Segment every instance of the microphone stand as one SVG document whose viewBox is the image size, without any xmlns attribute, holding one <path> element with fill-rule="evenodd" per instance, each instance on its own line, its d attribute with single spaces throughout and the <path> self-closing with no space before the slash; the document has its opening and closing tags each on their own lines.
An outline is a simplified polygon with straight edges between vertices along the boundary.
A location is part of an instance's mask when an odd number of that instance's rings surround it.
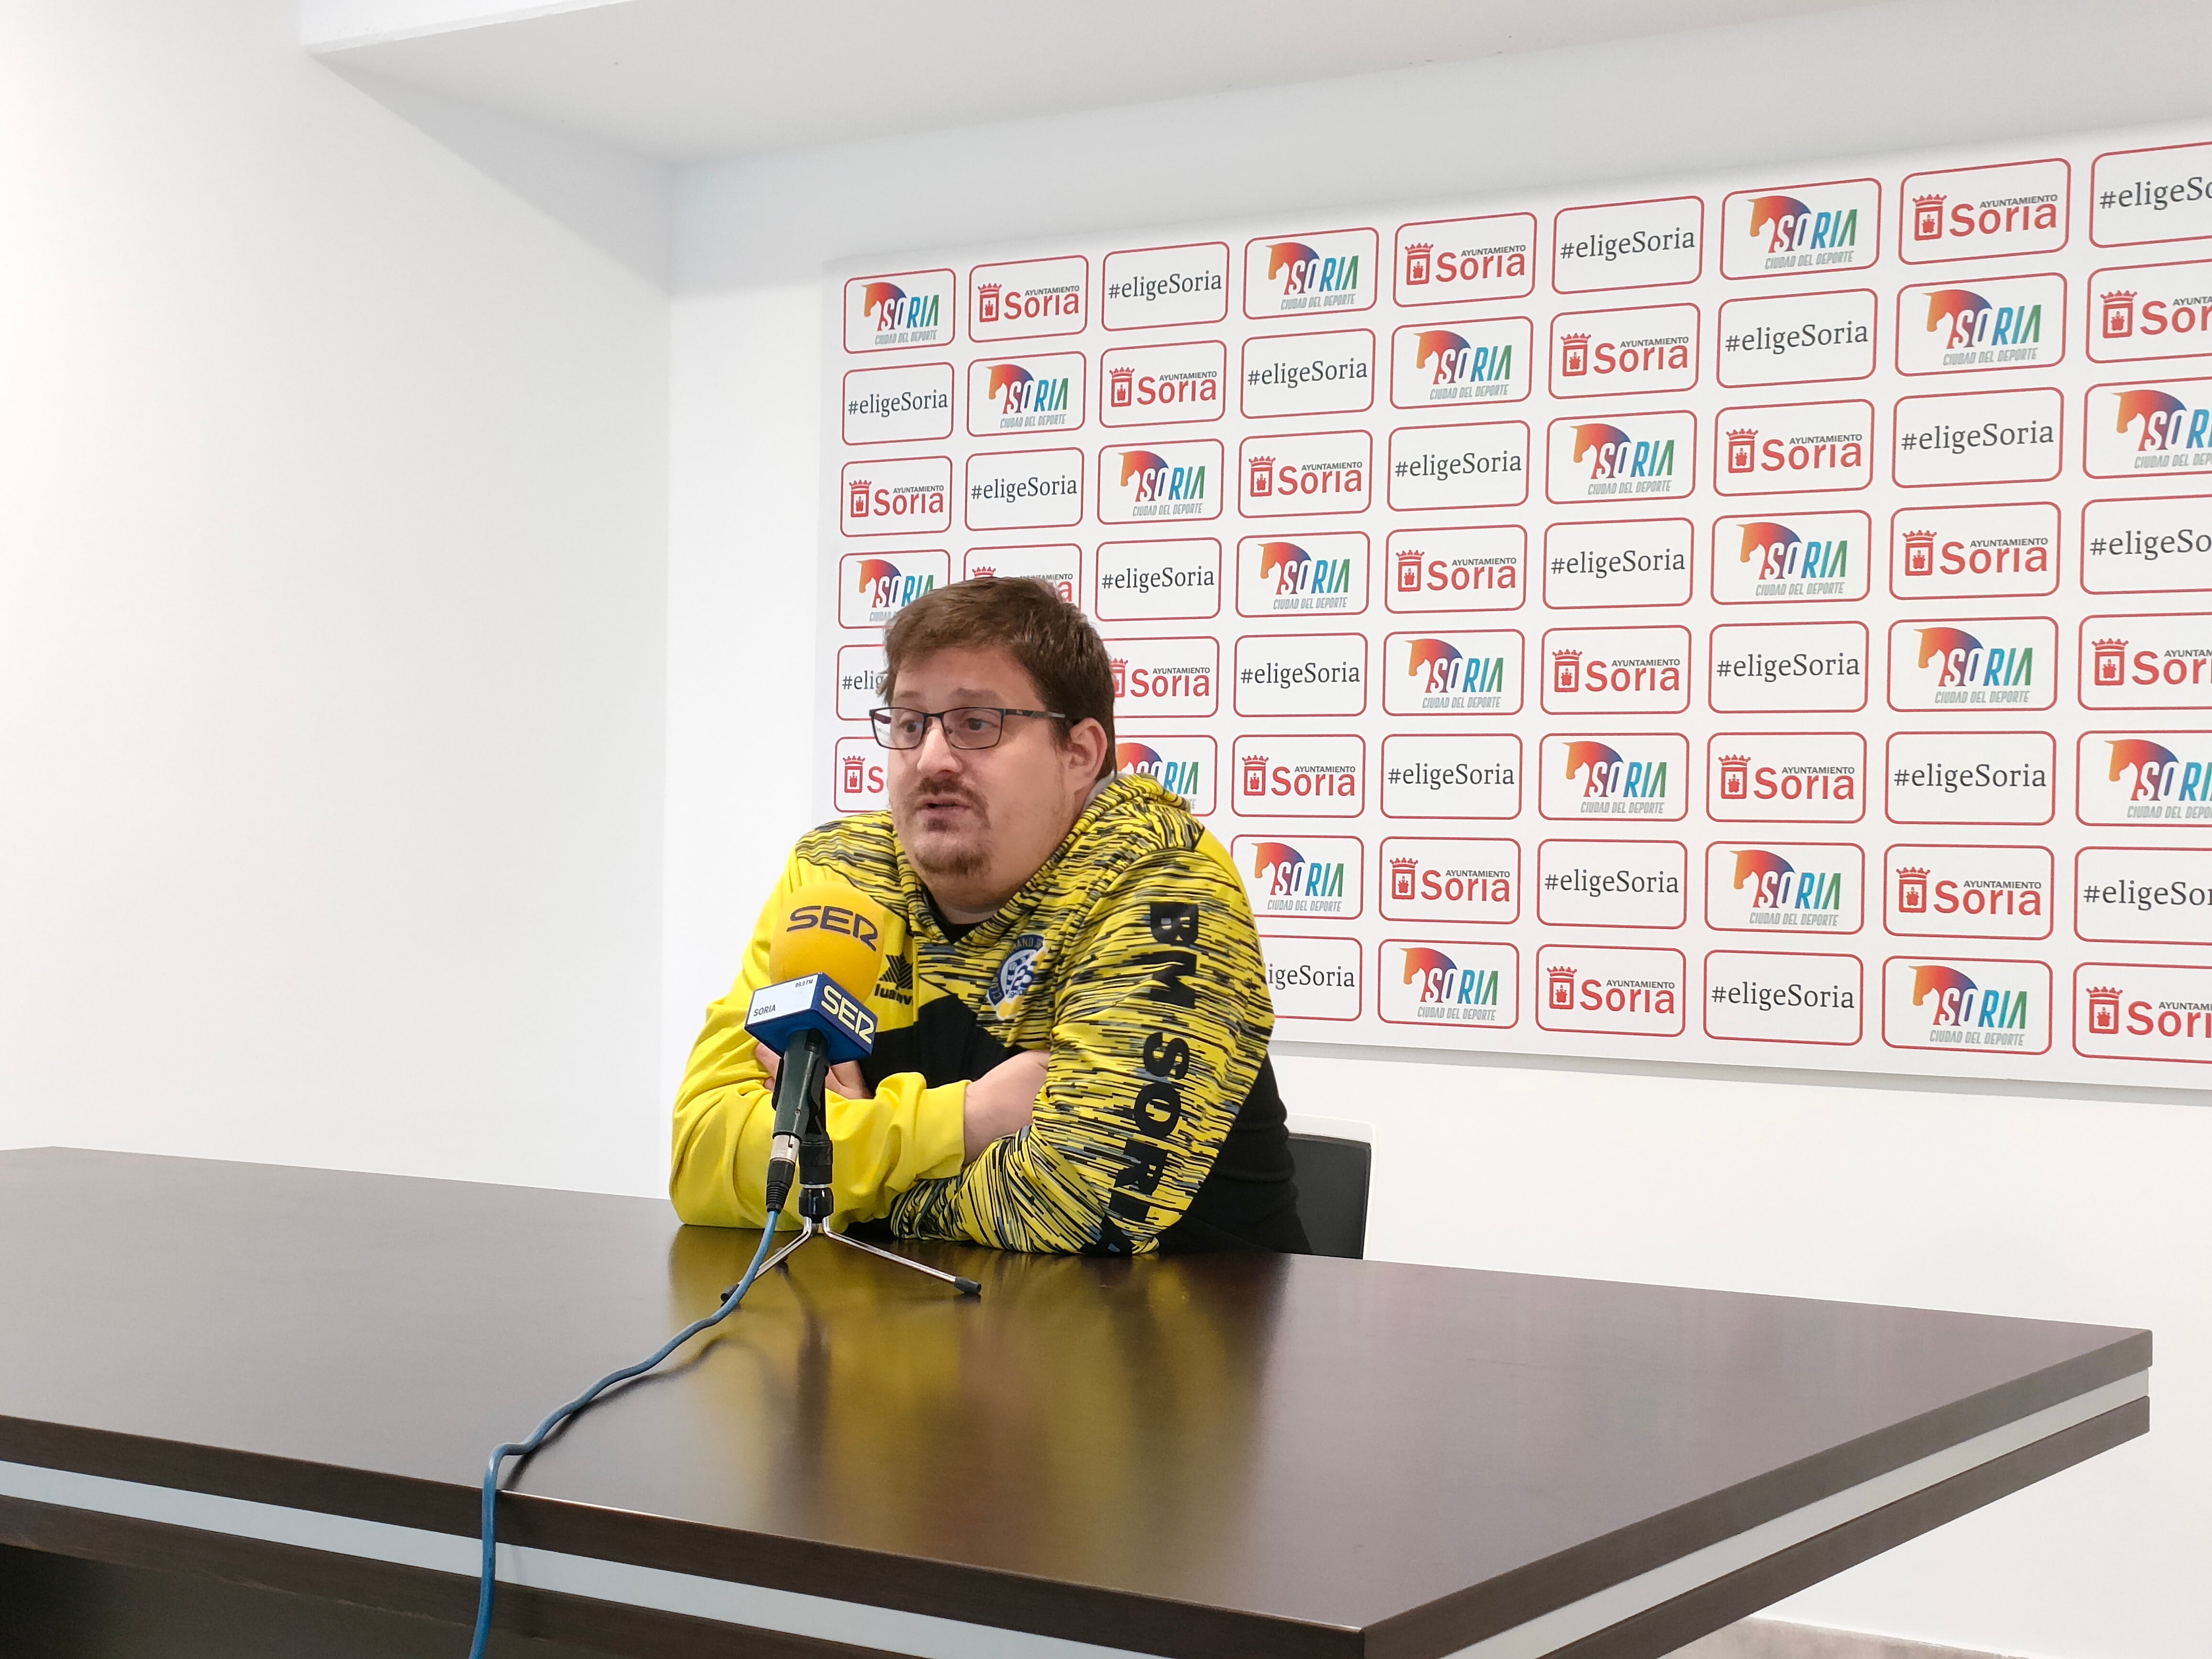
<svg viewBox="0 0 2212 1659">
<path fill-rule="evenodd" d="M 799 1236 L 769 1258 L 762 1272 L 778 1267 L 812 1240 L 821 1237 L 947 1284 L 966 1297 L 980 1297 L 981 1286 L 978 1280 L 943 1271 L 830 1229 L 827 1224 L 836 1207 L 832 1188 L 833 1146 L 826 1127 L 826 1064 L 805 1066 L 798 1150 L 799 1212 L 802 1223 Z M 799 1058 L 796 1054 L 786 1055 L 787 1065 Z"/>
</svg>

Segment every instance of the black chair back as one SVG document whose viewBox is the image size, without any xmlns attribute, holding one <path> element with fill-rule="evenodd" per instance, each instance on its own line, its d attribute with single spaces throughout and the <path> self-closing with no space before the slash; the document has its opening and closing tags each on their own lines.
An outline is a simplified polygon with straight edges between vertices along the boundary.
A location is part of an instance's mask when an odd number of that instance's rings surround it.
<svg viewBox="0 0 2212 1659">
<path fill-rule="evenodd" d="M 1289 1137 L 1298 1194 L 1298 1208 L 1313 1255 L 1358 1259 L 1364 1256 L 1370 1166 L 1370 1147 L 1365 1141 L 1293 1132 Z"/>
</svg>

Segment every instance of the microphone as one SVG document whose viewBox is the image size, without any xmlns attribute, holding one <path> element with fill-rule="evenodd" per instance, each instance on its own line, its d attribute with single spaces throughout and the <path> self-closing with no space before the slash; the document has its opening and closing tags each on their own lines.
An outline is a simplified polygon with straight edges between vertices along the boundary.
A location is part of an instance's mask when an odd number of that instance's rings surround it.
<svg viewBox="0 0 2212 1659">
<path fill-rule="evenodd" d="M 765 1203 L 770 1226 L 785 1205 L 799 1161 L 802 1128 L 810 1101 L 821 1099 L 830 1066 L 866 1056 L 872 1050 L 876 1023 L 864 1000 L 875 983 L 882 956 L 885 913 L 880 906 L 843 882 L 817 880 L 793 889 L 769 930 L 769 984 L 753 994 L 744 1024 L 750 1035 L 782 1054 L 774 1094 L 775 1111 Z"/>
</svg>

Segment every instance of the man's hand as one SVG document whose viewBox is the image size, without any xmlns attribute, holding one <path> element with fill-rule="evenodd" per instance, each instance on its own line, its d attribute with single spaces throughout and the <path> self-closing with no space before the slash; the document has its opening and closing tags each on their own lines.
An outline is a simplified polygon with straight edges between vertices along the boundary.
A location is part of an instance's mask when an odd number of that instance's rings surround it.
<svg viewBox="0 0 2212 1659">
<path fill-rule="evenodd" d="M 855 1061 L 847 1061 L 835 1065 L 829 1070 L 826 1081 L 828 1089 L 849 1099 L 866 1099 L 872 1093 L 865 1082 Z M 780 1070 L 780 1054 L 763 1044 L 757 1044 L 757 1050 L 772 1091 Z"/>
<path fill-rule="evenodd" d="M 966 1087 L 963 1164 L 972 1164 L 993 1141 L 1015 1134 L 1030 1124 L 1036 1102 L 1044 1083 L 1050 1058 L 1049 1050 L 1018 1051 L 981 1078 L 969 1082 Z"/>
</svg>

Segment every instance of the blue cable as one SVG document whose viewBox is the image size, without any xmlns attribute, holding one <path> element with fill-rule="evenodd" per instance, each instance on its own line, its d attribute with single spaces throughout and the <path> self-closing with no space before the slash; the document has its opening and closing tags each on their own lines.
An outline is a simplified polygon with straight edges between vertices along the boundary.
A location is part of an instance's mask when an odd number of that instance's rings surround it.
<svg viewBox="0 0 2212 1659">
<path fill-rule="evenodd" d="M 536 1450 L 556 1427 L 585 1408 L 610 1387 L 651 1371 L 691 1338 L 720 1322 L 735 1310 L 763 1267 L 773 1242 L 781 1212 L 770 1212 L 750 1265 L 716 1310 L 683 1328 L 646 1360 L 602 1376 L 582 1394 L 550 1414 L 524 1442 L 502 1443 L 491 1453 L 483 1483 L 482 1518 L 482 1556 L 479 1601 L 469 1659 L 483 1659 L 490 1632 L 495 1578 L 495 1503 L 501 1466 L 507 1458 L 526 1456 Z"/>
</svg>

